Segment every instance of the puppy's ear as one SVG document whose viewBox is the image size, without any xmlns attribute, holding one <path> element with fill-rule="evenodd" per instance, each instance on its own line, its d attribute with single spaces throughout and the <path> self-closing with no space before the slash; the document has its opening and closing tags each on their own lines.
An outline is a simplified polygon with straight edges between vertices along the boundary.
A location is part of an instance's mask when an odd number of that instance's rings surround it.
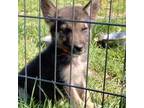
<svg viewBox="0 0 144 108">
<path fill-rule="evenodd" d="M 90 0 L 88 4 L 82 9 L 87 12 L 87 14 L 92 18 L 90 19 L 94 20 L 96 19 L 96 15 L 99 9 L 100 5 L 99 0 Z"/>
<path fill-rule="evenodd" d="M 54 17 L 56 12 L 56 8 L 53 3 L 49 0 L 41 0 L 41 6 L 42 12 L 44 17 Z M 44 19 L 47 20 L 45 21 L 49 23 L 50 21 L 48 19 Z"/>
</svg>

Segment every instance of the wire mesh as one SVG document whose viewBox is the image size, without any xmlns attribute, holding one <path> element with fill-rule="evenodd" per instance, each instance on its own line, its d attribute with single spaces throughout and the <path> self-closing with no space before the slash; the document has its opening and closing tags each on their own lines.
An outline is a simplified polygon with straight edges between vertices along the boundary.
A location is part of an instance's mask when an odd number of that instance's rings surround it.
<svg viewBox="0 0 144 108">
<path fill-rule="evenodd" d="M 110 30 L 109 25 L 107 31 L 107 35 L 106 48 L 105 61 L 105 67 L 104 74 L 103 87 L 103 91 L 105 91 L 106 75 L 107 71 L 107 67 L 108 61 L 107 63 L 108 53 L 108 47 L 107 43 L 109 39 L 109 32 L 110 34 L 109 28 Z M 109 5 L 110 3 L 109 8 L 110 6 L 109 11 L 109 16 L 108 23 L 110 23 L 111 19 L 112 3 L 112 0 L 110 0 L 110 1 Z M 104 98 L 105 94 L 103 94 L 102 97 L 102 108 L 104 107 Z"/>
<path fill-rule="evenodd" d="M 37 80 L 39 81 L 39 85 L 41 88 L 41 82 L 51 83 L 54 84 L 54 98 L 56 101 L 56 86 L 59 85 L 65 86 L 69 87 L 69 90 L 70 91 L 72 86 L 73 87 L 85 91 L 85 103 L 84 108 L 86 108 L 87 91 L 88 91 L 101 94 L 101 107 L 103 108 L 107 107 L 105 105 L 105 95 L 108 95 L 121 98 L 120 99 L 119 106 L 119 108 L 124 108 L 126 107 L 125 98 L 126 98 L 124 90 L 125 88 L 125 86 L 122 86 L 119 95 L 118 93 L 108 92 L 106 90 L 107 70 L 109 50 L 107 43 L 108 45 L 108 43 L 110 31 L 110 27 L 119 27 L 124 28 L 126 27 L 125 22 L 125 16 L 123 15 L 119 15 L 120 10 L 121 12 L 120 5 L 120 0 L 117 0 L 118 4 L 118 8 L 116 10 L 116 16 L 113 15 L 113 10 L 114 12 L 113 5 L 114 0 L 109 0 L 106 6 L 107 12 L 106 10 L 104 16 L 105 17 L 101 18 L 107 21 L 84 21 L 74 20 L 75 12 L 75 4 L 76 4 L 75 0 L 72 0 L 72 4 L 73 10 L 72 15 L 73 13 L 73 19 L 62 19 L 58 17 L 58 11 L 57 11 L 59 3 L 60 0 L 56 0 L 55 2 L 56 6 L 56 17 L 52 18 L 51 16 L 43 17 L 42 18 L 41 13 L 40 4 L 41 0 L 38 0 L 38 16 L 37 16 L 26 14 L 27 12 L 26 3 L 27 5 L 26 0 L 23 0 L 23 8 L 24 14 L 19 14 L 18 16 L 19 18 L 23 18 L 24 24 L 23 32 L 24 40 L 24 51 L 25 71 L 25 75 L 19 75 L 19 77 L 25 78 L 25 91 L 27 95 L 27 80 L 29 79 L 33 80 Z M 72 67 L 72 63 L 70 66 L 70 80 L 69 84 L 58 82 L 57 81 L 56 68 L 57 70 L 57 48 L 58 32 L 57 34 L 58 28 L 58 21 L 64 21 L 74 23 L 85 23 L 102 26 L 107 26 L 107 38 L 105 52 L 105 57 L 104 68 L 102 84 L 102 89 L 100 90 L 92 88 L 89 88 L 88 84 L 89 78 L 88 80 L 89 72 L 88 74 L 89 68 L 89 58 L 90 52 L 89 54 L 90 42 L 90 38 L 91 32 L 89 32 L 88 50 L 87 55 L 87 61 L 86 80 L 86 87 L 82 87 L 75 85 L 71 85 L 71 78 L 72 80 L 71 73 L 73 68 Z M 41 44 L 38 45 L 39 53 L 39 78 L 37 78 L 31 77 L 27 75 L 27 36 L 27 32 L 26 25 L 27 27 L 26 21 L 29 19 L 38 19 L 38 35 L 39 43 L 41 43 L 42 28 L 42 24 L 41 20 L 45 19 L 49 19 L 51 21 L 55 21 L 56 26 L 55 27 L 55 54 L 54 76 L 54 81 L 46 80 L 41 78 Z M 126 51 L 124 57 L 123 72 L 125 76 L 125 74 Z M 39 101 L 41 101 L 41 91 L 39 88 Z M 123 78 L 122 82 L 125 85 L 125 77 L 124 75 Z M 73 55 L 72 51 L 73 47 L 73 45 L 72 44 L 71 51 L 71 56 Z M 71 103 L 71 98 L 69 98 L 69 108 Z M 117 19 L 116 20 L 116 22 L 112 22 L 113 18 Z M 122 0 L 123 4 L 125 5 L 125 0 Z M 118 20 L 120 20 L 122 19 L 121 23 L 118 22 Z M 64 5 L 67 5 L 66 1 L 65 0 Z M 106 1 L 102 0 L 101 3 L 105 2 Z M 69 96 L 71 95 L 70 92 L 69 92 Z M 27 97 L 26 100 L 27 102 Z M 107 14 L 108 12 L 108 16 Z"/>
<path fill-rule="evenodd" d="M 24 18 L 24 42 L 25 48 L 24 46 L 25 51 L 24 49 L 25 53 L 24 51 L 25 55 L 24 53 L 25 57 L 24 56 L 25 59 L 25 75 L 27 76 L 27 61 L 26 57 L 27 59 L 26 52 L 27 54 L 26 50 L 27 52 L 26 47 L 26 18 Z M 27 94 L 27 78 L 26 76 L 25 79 L 25 94 Z M 24 0 L 24 15 L 26 15 L 26 0 Z M 26 95 L 25 101 L 27 101 L 27 97 Z"/>
</svg>

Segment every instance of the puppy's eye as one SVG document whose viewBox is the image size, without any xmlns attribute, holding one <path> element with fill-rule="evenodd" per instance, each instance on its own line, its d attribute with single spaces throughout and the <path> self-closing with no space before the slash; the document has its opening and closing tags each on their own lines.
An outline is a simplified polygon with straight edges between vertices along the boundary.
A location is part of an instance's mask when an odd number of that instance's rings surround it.
<svg viewBox="0 0 144 108">
<path fill-rule="evenodd" d="M 88 29 L 88 27 L 84 27 L 80 30 L 85 31 L 89 30 Z"/>
<path fill-rule="evenodd" d="M 71 29 L 67 27 L 67 24 L 63 24 L 60 28 L 61 31 L 66 34 L 72 31 L 71 30 Z"/>
<path fill-rule="evenodd" d="M 61 29 L 63 30 L 67 28 L 67 25 L 66 24 L 62 24 L 60 28 Z"/>
<path fill-rule="evenodd" d="M 88 24 L 84 23 L 83 28 L 82 26 L 81 31 L 87 31 L 88 29 Z"/>
<path fill-rule="evenodd" d="M 72 32 L 72 30 L 68 28 L 61 28 L 61 32 L 65 33 L 63 34 L 67 34 L 71 32 Z"/>
<path fill-rule="evenodd" d="M 66 28 L 63 30 L 65 34 L 67 34 L 71 32 L 72 32 L 72 30 L 68 28 Z"/>
</svg>

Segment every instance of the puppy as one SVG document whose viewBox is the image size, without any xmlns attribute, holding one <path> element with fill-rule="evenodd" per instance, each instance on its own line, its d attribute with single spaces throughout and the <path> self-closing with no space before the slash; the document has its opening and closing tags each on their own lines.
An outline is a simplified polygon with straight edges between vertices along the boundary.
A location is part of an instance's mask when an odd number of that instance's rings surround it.
<svg viewBox="0 0 144 108">
<path fill-rule="evenodd" d="M 41 56 L 41 60 L 39 59 L 39 55 L 34 59 L 24 68 L 19 72 L 18 82 L 19 90 L 19 96 L 24 98 L 24 94 L 23 96 L 21 92 L 25 87 L 25 81 L 28 81 L 27 82 L 27 94 L 25 94 L 31 97 L 33 89 L 34 87 L 34 91 L 33 96 L 36 100 L 41 100 L 42 102 L 47 98 L 53 101 L 54 103 L 54 100 L 58 100 L 62 98 L 61 92 L 65 97 L 69 96 L 74 104 L 75 108 L 80 108 L 80 106 L 84 106 L 85 100 L 85 93 L 86 95 L 86 108 L 96 108 L 93 102 L 92 103 L 88 90 L 86 94 L 86 90 L 80 89 L 74 87 L 70 87 L 66 86 L 42 81 L 39 83 L 34 80 L 27 78 L 27 80 L 24 79 L 26 78 L 21 76 L 24 76 L 36 78 L 40 78 L 49 81 L 55 81 L 61 83 L 70 84 L 76 86 L 82 87 L 86 87 L 86 78 L 85 78 L 87 66 L 87 49 L 88 45 L 90 28 L 90 24 L 81 22 L 75 22 L 65 21 L 64 19 L 70 20 L 87 21 L 93 20 L 97 17 L 96 16 L 98 10 L 99 4 L 98 0 L 92 0 L 85 6 L 77 6 L 71 7 L 73 6 L 66 7 L 59 9 L 57 9 L 55 5 L 51 2 L 46 0 L 41 0 L 41 6 L 42 12 L 45 18 L 46 23 L 50 26 L 50 31 L 52 38 L 52 40 L 48 47 L 40 54 Z M 55 17 L 56 18 L 60 19 L 56 21 Z"/>
</svg>

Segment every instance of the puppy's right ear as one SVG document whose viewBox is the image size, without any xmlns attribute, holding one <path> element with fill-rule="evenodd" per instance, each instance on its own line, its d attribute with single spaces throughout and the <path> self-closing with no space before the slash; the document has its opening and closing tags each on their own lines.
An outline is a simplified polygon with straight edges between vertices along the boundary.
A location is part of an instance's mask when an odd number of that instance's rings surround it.
<svg viewBox="0 0 144 108">
<path fill-rule="evenodd" d="M 55 17 L 56 9 L 56 8 L 53 3 L 49 0 L 41 0 L 41 6 L 42 12 L 44 17 Z M 49 19 L 45 19 L 46 21 L 46 22 L 50 23 L 50 20 Z"/>
<path fill-rule="evenodd" d="M 90 16 L 92 20 L 95 20 L 96 19 L 96 15 L 99 9 L 100 5 L 99 1 L 100 2 L 99 0 L 90 0 L 88 4 L 83 8 L 84 10 L 85 11 L 86 11 L 89 16 Z"/>
</svg>

